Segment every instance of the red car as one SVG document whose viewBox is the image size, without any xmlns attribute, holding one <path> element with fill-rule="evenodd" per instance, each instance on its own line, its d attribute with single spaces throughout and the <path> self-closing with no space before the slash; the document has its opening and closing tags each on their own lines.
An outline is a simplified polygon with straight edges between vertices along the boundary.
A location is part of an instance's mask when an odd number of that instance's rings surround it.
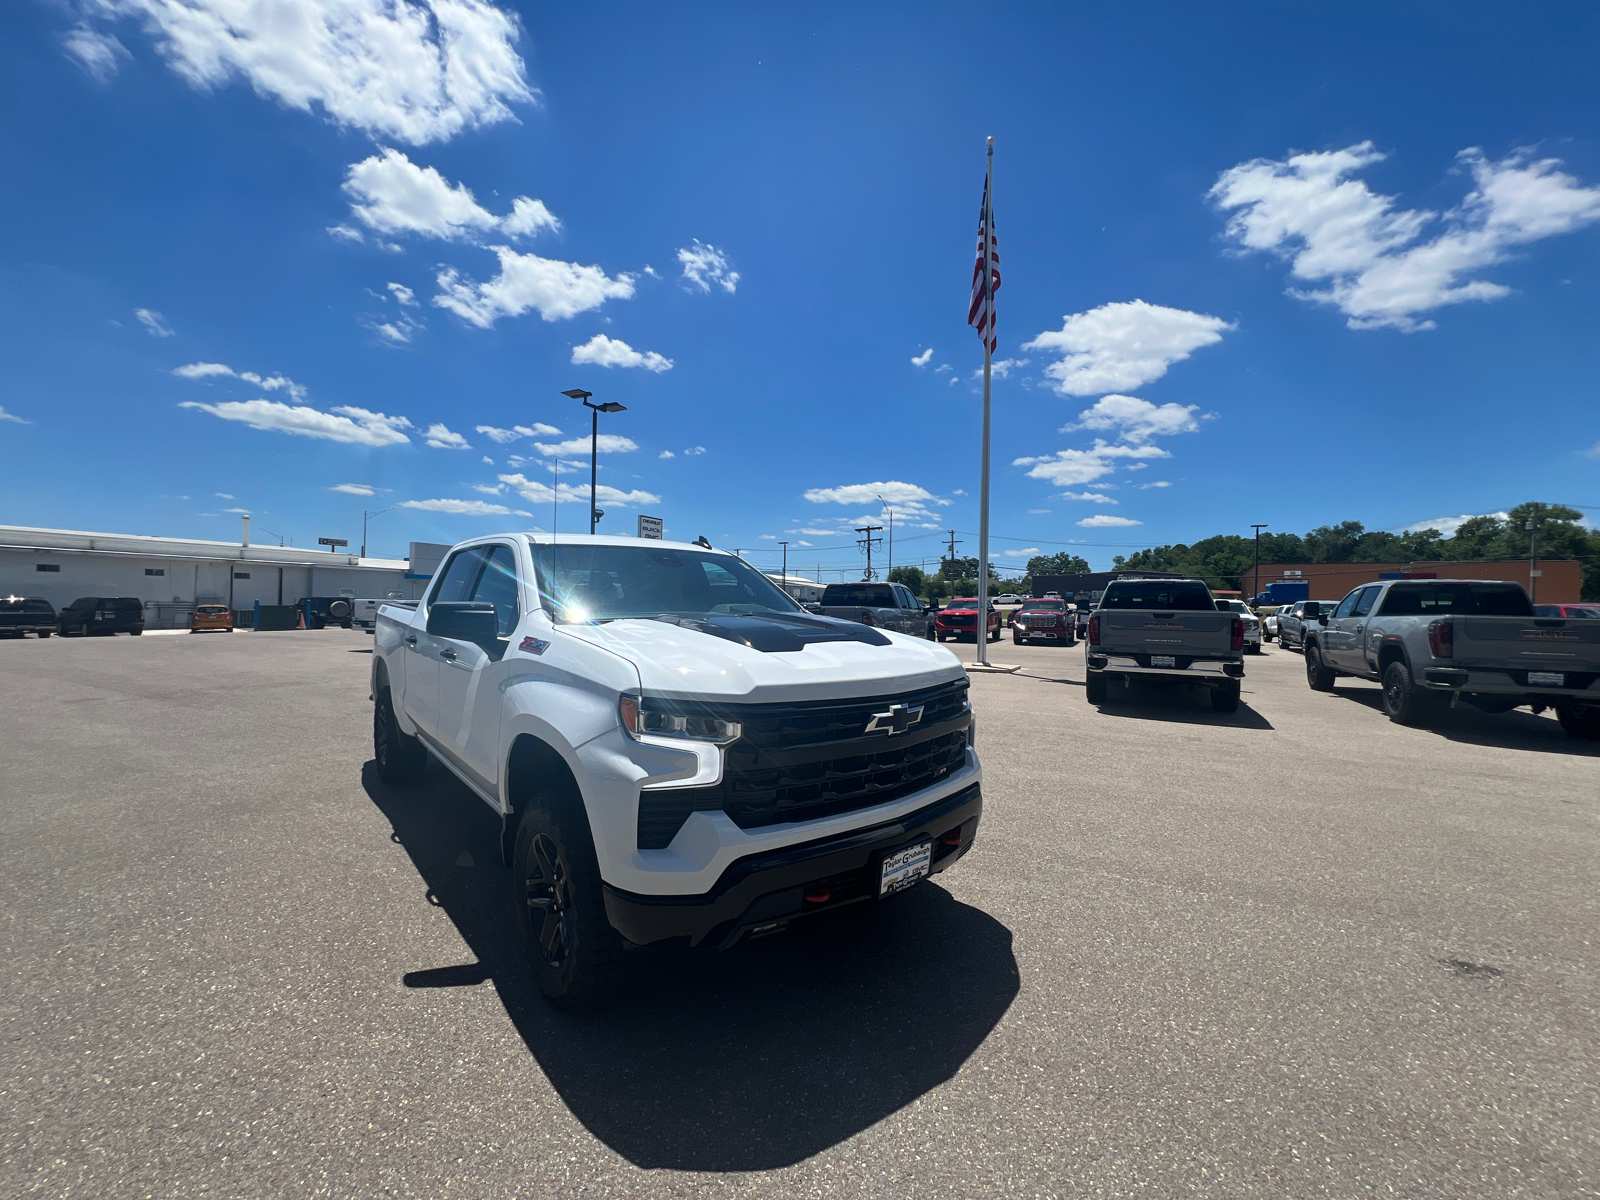
<svg viewBox="0 0 1600 1200">
<path fill-rule="evenodd" d="M 1012 615 L 1013 643 L 1023 644 L 1036 640 L 1048 641 L 1067 646 L 1074 646 L 1077 620 L 1075 608 L 1065 601 L 1057 599 L 1031 599 L 1025 601 Z"/>
<path fill-rule="evenodd" d="M 1600 605 L 1586 603 L 1582 604 L 1539 604 L 1534 607 L 1535 616 L 1574 619 L 1600 619 Z"/>
<path fill-rule="evenodd" d="M 935 628 L 937 639 L 942 642 L 952 637 L 972 637 L 976 643 L 978 604 L 977 598 L 958 598 L 950 601 L 948 605 L 936 615 Z M 991 603 L 986 606 L 988 617 L 988 640 L 994 641 L 1000 638 L 1001 619 L 999 612 Z"/>
</svg>

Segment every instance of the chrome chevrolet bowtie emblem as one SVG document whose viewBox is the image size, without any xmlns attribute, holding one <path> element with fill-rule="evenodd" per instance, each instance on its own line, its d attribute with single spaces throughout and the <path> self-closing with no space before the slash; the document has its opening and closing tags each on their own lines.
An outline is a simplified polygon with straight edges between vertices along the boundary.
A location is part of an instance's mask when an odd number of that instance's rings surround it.
<svg viewBox="0 0 1600 1200">
<path fill-rule="evenodd" d="M 868 734 L 875 733 L 897 734 L 906 732 L 909 728 L 920 722 L 923 712 L 923 705 L 891 704 L 888 711 L 873 714 L 864 732 Z"/>
</svg>

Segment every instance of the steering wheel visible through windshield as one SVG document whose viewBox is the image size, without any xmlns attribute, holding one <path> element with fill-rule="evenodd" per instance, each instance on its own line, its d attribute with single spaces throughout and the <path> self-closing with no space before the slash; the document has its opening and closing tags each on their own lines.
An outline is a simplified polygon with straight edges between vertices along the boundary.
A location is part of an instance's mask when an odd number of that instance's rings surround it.
<svg viewBox="0 0 1600 1200">
<path fill-rule="evenodd" d="M 632 618 L 649 619 L 674 616 L 793 614 L 804 610 L 767 577 L 735 556 L 647 545 L 563 544 L 534 543 L 532 547 L 542 608 L 558 623 L 579 623 Z"/>
</svg>

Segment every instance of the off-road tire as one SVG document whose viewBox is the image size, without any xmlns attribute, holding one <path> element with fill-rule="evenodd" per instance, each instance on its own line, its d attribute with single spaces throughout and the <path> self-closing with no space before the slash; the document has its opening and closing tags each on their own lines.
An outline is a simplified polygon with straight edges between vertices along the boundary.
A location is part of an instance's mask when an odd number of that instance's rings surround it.
<svg viewBox="0 0 1600 1200">
<path fill-rule="evenodd" d="M 1556 708 L 1557 719 L 1566 733 L 1573 738 L 1588 740 L 1600 740 L 1600 707 L 1593 707 L 1582 709 L 1576 706 L 1561 705 Z"/>
<path fill-rule="evenodd" d="M 541 796 L 529 799 L 518 823 L 513 856 L 513 896 L 528 963 L 542 994 L 556 1007 L 575 1012 L 596 1008 L 612 996 L 623 971 L 623 940 L 607 919 L 598 865 L 588 821 L 570 804 L 553 803 Z"/>
<path fill-rule="evenodd" d="M 1415 686 L 1409 669 L 1403 661 L 1393 661 L 1384 671 L 1382 677 L 1382 706 L 1390 720 L 1398 724 L 1413 726 L 1426 724 L 1437 710 L 1436 697 Z"/>
<path fill-rule="evenodd" d="M 1085 699 L 1092 705 L 1101 705 L 1107 702 L 1108 688 L 1108 681 L 1105 675 L 1090 672 L 1087 676 L 1085 686 Z"/>
<path fill-rule="evenodd" d="M 1235 681 L 1230 681 L 1210 689 L 1210 703 L 1213 710 L 1220 713 L 1232 713 L 1237 710 L 1240 699 L 1240 685 Z"/>
<path fill-rule="evenodd" d="M 427 750 L 418 738 L 405 735 L 400 729 L 393 707 L 391 690 L 386 686 L 378 693 L 374 708 L 374 756 L 379 776 L 385 783 L 398 786 L 412 782 L 422 775 L 426 765 Z"/>
<path fill-rule="evenodd" d="M 1334 670 L 1323 665 L 1319 647 L 1307 643 L 1304 650 L 1306 674 L 1308 685 L 1312 690 L 1328 692 L 1333 690 L 1336 674 Z"/>
</svg>

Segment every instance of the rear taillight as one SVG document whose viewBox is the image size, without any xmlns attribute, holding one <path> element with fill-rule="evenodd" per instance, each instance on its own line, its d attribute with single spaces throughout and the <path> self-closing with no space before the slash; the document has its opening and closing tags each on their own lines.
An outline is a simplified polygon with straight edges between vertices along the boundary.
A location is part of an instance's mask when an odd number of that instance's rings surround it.
<svg viewBox="0 0 1600 1200">
<path fill-rule="evenodd" d="M 863 610 L 861 621 L 864 625 L 872 626 L 876 625 L 872 612 Z"/>
<path fill-rule="evenodd" d="M 1231 649 L 1235 651 L 1242 651 L 1244 642 L 1244 625 L 1242 619 L 1235 616 L 1232 620 Z"/>
<path fill-rule="evenodd" d="M 1435 658 L 1453 658 L 1453 623 L 1446 621 L 1436 621 L 1429 624 L 1428 635 L 1430 650 Z"/>
<path fill-rule="evenodd" d="M 1098 644 L 1100 640 L 1100 619 L 1097 613 L 1090 616 L 1088 624 L 1088 639 L 1091 644 Z"/>
</svg>

